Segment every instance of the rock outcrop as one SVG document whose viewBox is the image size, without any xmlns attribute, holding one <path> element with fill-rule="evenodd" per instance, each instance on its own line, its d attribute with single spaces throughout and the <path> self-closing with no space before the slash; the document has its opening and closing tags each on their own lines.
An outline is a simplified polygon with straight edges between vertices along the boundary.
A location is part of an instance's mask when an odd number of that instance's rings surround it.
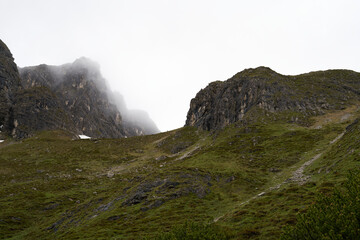
<svg viewBox="0 0 360 240">
<path fill-rule="evenodd" d="M 279 74 L 266 67 L 259 67 L 255 69 L 247 69 L 238 73 L 226 81 L 218 81 L 210 83 L 206 88 L 201 90 L 191 101 L 185 126 L 196 126 L 205 130 L 221 129 L 229 124 L 246 119 L 250 119 L 253 117 L 259 117 L 273 113 L 279 113 L 290 122 L 297 122 L 298 118 L 294 117 L 294 113 L 300 113 L 305 116 L 321 114 L 326 110 L 343 108 L 348 102 L 358 100 L 360 96 L 360 74 L 356 72 L 347 70 L 332 70 L 315 72 L 294 76 L 287 76 Z"/>
<path fill-rule="evenodd" d="M 46 129 L 65 129 L 78 134 L 82 134 L 94 137 L 104 137 L 117 138 L 126 136 L 125 128 L 123 128 L 121 115 L 116 106 L 110 103 L 107 96 L 107 90 L 105 82 L 100 73 L 98 64 L 86 58 L 81 58 L 71 64 L 67 64 L 60 66 L 55 66 L 41 65 L 19 69 L 20 75 L 24 89 L 18 96 L 15 115 L 17 116 L 18 130 L 18 135 L 22 136 L 21 132 L 36 131 Z M 27 129 L 30 125 L 31 129 Z"/>
<path fill-rule="evenodd" d="M 13 128 L 14 120 L 14 100 L 18 90 L 22 88 L 20 79 L 17 67 L 15 63 L 14 64 L 14 59 L 10 51 L 6 45 L 0 40 L 0 131 L 5 131 Z"/>
<path fill-rule="evenodd" d="M 118 138 L 156 133 L 157 129 L 149 129 L 141 126 L 141 121 L 124 121 L 121 113 L 116 105 L 110 98 L 111 92 L 107 87 L 105 79 L 101 76 L 99 64 L 85 58 L 81 58 L 72 63 L 59 66 L 51 66 L 43 64 L 38 66 L 28 67 L 18 69 L 9 50 L 4 43 L 0 42 L 0 125 L 3 131 L 16 138 L 24 138 L 38 131 L 45 130 L 62 129 L 77 135 L 86 135 L 92 137 Z"/>
</svg>

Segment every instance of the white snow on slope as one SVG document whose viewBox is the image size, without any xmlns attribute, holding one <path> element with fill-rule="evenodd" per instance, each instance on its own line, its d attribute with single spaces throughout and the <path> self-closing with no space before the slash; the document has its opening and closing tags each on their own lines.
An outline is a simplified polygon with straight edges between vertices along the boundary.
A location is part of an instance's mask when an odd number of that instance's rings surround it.
<svg viewBox="0 0 360 240">
<path fill-rule="evenodd" d="M 84 135 L 78 135 L 80 139 L 91 139 L 91 137 Z"/>
</svg>

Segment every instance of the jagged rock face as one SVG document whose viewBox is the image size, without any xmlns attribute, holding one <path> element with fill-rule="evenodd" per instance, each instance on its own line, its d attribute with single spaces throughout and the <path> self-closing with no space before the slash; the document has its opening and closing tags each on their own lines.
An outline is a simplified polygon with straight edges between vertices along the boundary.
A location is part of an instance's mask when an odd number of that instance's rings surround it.
<svg viewBox="0 0 360 240">
<path fill-rule="evenodd" d="M 105 82 L 100 73 L 96 64 L 89 60 L 83 58 L 76 61 L 72 64 L 67 64 L 60 66 L 52 66 L 42 65 L 20 69 L 20 74 L 24 88 L 23 93 L 20 95 L 16 110 L 17 121 L 20 126 L 32 126 L 32 130 L 51 129 L 61 128 L 80 134 L 84 134 L 93 137 L 105 137 L 116 138 L 126 136 L 122 123 L 121 115 L 116 106 L 110 103 L 107 96 Z M 33 116 L 32 119 L 25 116 Z"/>
<path fill-rule="evenodd" d="M 14 123 L 13 118 L 13 105 L 14 97 L 19 88 L 21 90 L 21 84 L 19 75 L 18 70 L 11 53 L 7 46 L 0 40 L 0 131 L 7 131 L 12 128 Z"/>
<path fill-rule="evenodd" d="M 141 126 L 141 122 L 129 120 L 123 121 L 122 116 L 117 107 L 110 101 L 109 96 L 110 91 L 107 89 L 105 80 L 101 75 L 98 64 L 86 58 L 81 58 L 70 64 L 55 66 L 42 65 L 18 69 L 10 52 L 6 45 L 0 40 L 0 132 L 18 138 L 25 138 L 37 131 L 59 129 L 67 130 L 75 135 L 83 134 L 92 137 L 116 138 L 154 133 L 145 126 Z"/>
<path fill-rule="evenodd" d="M 55 99 L 58 103 L 53 102 L 52 109 L 65 113 L 60 115 L 65 119 L 60 123 L 67 123 L 57 126 L 61 128 L 65 126 L 73 131 L 93 137 L 109 137 L 113 138 L 151 134 L 159 132 L 156 126 L 148 116 L 146 112 L 141 112 L 144 114 L 132 114 L 133 111 L 120 106 L 111 92 L 107 90 L 105 79 L 101 76 L 98 64 L 86 58 L 81 58 L 71 64 L 67 64 L 60 66 L 52 66 L 42 65 L 20 69 L 20 74 L 24 88 L 28 91 L 34 91 L 35 89 L 44 88 L 50 89 L 55 94 Z M 42 109 L 45 113 L 50 110 L 44 102 Z M 121 105 L 125 106 L 125 102 L 121 99 Z M 57 118 L 57 114 L 52 113 L 51 116 Z M 59 121 L 56 118 L 51 124 Z"/>
<path fill-rule="evenodd" d="M 328 109 L 333 109 L 342 108 L 346 102 L 353 100 L 359 99 L 360 81 L 360 74 L 352 71 L 344 70 L 331 70 L 323 72 L 317 72 L 295 76 L 285 76 L 277 73 L 266 67 L 261 67 L 254 69 L 247 69 L 237 74 L 225 82 L 217 81 L 209 84 L 206 88 L 201 90 L 191 102 L 185 126 L 196 126 L 205 130 L 211 130 L 223 128 L 229 124 L 242 120 L 246 117 L 248 112 L 254 109 L 260 109 L 262 113 L 271 113 L 300 112 L 306 115 L 314 115 L 321 114 Z M 296 119 L 289 119 L 289 121 L 296 121 Z"/>
</svg>

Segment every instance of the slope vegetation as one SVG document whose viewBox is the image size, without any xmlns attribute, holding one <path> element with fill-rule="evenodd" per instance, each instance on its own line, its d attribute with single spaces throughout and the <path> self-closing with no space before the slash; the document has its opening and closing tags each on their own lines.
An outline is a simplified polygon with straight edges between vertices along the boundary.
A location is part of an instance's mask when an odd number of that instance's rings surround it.
<svg viewBox="0 0 360 240">
<path fill-rule="evenodd" d="M 208 132 L 189 127 L 155 135 L 118 139 L 73 140 L 65 131 L 42 132 L 31 138 L 18 143 L 9 139 L 0 144 L 1 193 L 0 205 L 3 210 L 0 215 L 0 233 L 2 238 L 49 239 L 131 239 L 154 238 L 188 221 L 208 224 L 228 233 L 231 239 L 278 239 L 286 224 L 295 224 L 297 213 L 305 212 L 319 192 L 331 192 L 333 187 L 344 181 L 347 169 L 360 167 L 356 157 L 358 147 L 353 139 L 359 136 L 358 122 L 354 120 L 359 114 L 356 106 L 312 118 L 312 128 L 293 123 L 273 122 L 255 122 L 246 126 L 232 124 L 220 131 Z M 303 167 L 302 174 L 307 177 L 300 181 L 293 177 L 295 172 L 315 156 L 319 156 L 310 164 Z M 343 158 L 344 153 L 350 157 Z"/>
</svg>

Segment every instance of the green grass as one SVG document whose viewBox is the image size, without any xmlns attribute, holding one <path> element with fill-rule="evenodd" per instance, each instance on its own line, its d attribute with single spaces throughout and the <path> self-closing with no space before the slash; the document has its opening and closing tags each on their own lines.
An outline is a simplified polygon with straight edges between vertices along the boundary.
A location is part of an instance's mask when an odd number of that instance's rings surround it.
<svg viewBox="0 0 360 240">
<path fill-rule="evenodd" d="M 166 237 L 193 226 L 183 224 L 187 222 L 196 223 L 193 232 L 199 233 L 209 228 L 219 233 L 228 232 L 235 239 L 278 239 L 285 224 L 296 224 L 296 214 L 305 211 L 314 200 L 317 192 L 329 193 L 344 180 L 348 169 L 359 167 L 357 139 L 359 135 L 358 122 L 351 126 L 342 139 L 334 145 L 328 144 L 350 123 L 333 120 L 318 130 L 280 120 L 275 121 L 265 120 L 245 125 L 233 124 L 218 132 L 205 132 L 189 127 L 154 135 L 121 139 L 72 140 L 71 134 L 62 131 L 42 132 L 31 138 L 18 142 L 7 139 L 0 147 L 0 208 L 0 239 L 131 239 L 154 238 L 163 232 Z M 301 186 L 294 183 L 283 184 L 280 189 L 268 191 L 269 188 L 285 181 L 295 169 L 321 151 L 324 155 L 305 171 L 312 176 L 310 182 Z M 263 191 L 268 192 L 264 196 L 252 198 Z M 213 220 L 221 216 L 220 220 L 213 224 Z"/>
<path fill-rule="evenodd" d="M 359 184 L 360 176 L 359 171 L 351 171 L 346 182 L 342 188 L 337 188 L 331 196 L 319 195 L 315 204 L 312 205 L 306 213 L 298 215 L 297 219 L 297 223 L 295 226 L 287 228 L 280 238 L 283 239 L 346 239 L 357 239 L 360 234 L 360 191 Z"/>
<path fill-rule="evenodd" d="M 167 233 L 163 233 L 151 239 L 162 240 L 180 240 L 184 239 L 203 240 L 223 240 L 232 239 L 233 235 L 227 231 L 212 224 L 204 224 L 193 222 L 187 222 L 183 224 L 178 226 L 177 226 L 171 231 Z"/>
</svg>

